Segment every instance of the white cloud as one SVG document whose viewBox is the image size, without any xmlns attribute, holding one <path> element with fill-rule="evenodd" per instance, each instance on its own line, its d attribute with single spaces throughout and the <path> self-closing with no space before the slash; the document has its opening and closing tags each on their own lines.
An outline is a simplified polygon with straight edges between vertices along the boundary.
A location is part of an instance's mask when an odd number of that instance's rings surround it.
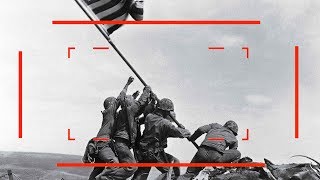
<svg viewBox="0 0 320 180">
<path fill-rule="evenodd" d="M 248 95 L 246 96 L 245 97 L 246 101 L 251 104 L 256 105 L 263 105 L 268 104 L 272 102 L 272 99 L 266 96 L 262 95 Z"/>
<path fill-rule="evenodd" d="M 212 43 L 219 45 L 221 45 L 225 47 L 241 47 L 245 42 L 243 38 L 244 37 L 233 35 L 222 35 L 222 37 L 218 40 Z"/>
</svg>

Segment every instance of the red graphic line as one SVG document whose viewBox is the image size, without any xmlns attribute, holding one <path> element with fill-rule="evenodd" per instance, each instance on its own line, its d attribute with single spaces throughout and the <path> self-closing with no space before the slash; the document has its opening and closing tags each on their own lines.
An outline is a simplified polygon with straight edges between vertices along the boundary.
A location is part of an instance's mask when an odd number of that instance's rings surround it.
<svg viewBox="0 0 320 180">
<path fill-rule="evenodd" d="M 22 138 L 22 115 L 23 111 L 22 106 L 22 84 L 23 86 L 22 82 L 23 78 L 22 80 L 22 51 L 19 51 L 18 56 L 19 56 L 18 65 L 18 82 L 19 80 L 18 85 L 19 92 L 18 93 L 19 95 L 18 102 L 19 100 L 18 105 L 19 103 L 18 108 L 19 109 L 18 116 L 18 130 L 19 128 L 18 137 L 21 138 Z"/>
<path fill-rule="evenodd" d="M 68 47 L 68 58 L 70 58 L 70 52 L 72 48 L 74 51 L 75 47 Z"/>
<path fill-rule="evenodd" d="M 244 47 L 241 49 L 246 50 L 246 58 L 249 59 L 249 48 L 248 47 Z"/>
<path fill-rule="evenodd" d="M 93 141 L 109 141 L 109 138 L 93 138 Z"/>
<path fill-rule="evenodd" d="M 299 138 L 299 46 L 295 46 L 295 61 L 294 65 L 295 79 L 295 138 Z"/>
<path fill-rule="evenodd" d="M 75 138 L 71 138 L 70 133 L 70 129 L 68 129 L 68 140 L 75 140 Z"/>
<path fill-rule="evenodd" d="M 260 20 L 154 20 L 134 21 L 122 21 L 118 20 L 108 21 L 100 21 L 80 20 L 54 20 L 53 19 L 52 24 L 64 24 L 62 25 L 71 24 L 121 24 L 154 24 L 152 25 L 160 24 L 165 25 L 163 24 L 170 25 L 220 25 L 258 25 L 261 23 Z"/>
<path fill-rule="evenodd" d="M 209 50 L 224 50 L 224 47 L 208 47 Z"/>
<path fill-rule="evenodd" d="M 243 140 L 249 140 L 249 129 L 246 129 L 246 137 L 244 138 L 241 139 Z"/>
<path fill-rule="evenodd" d="M 56 166 L 59 167 L 205 167 L 209 166 L 214 167 L 265 167 L 265 163 L 57 163 Z"/>
<path fill-rule="evenodd" d="M 213 141 L 224 141 L 224 138 L 208 138 L 208 140 Z"/>
<path fill-rule="evenodd" d="M 108 50 L 110 48 L 108 47 L 93 47 L 93 50 Z"/>
</svg>

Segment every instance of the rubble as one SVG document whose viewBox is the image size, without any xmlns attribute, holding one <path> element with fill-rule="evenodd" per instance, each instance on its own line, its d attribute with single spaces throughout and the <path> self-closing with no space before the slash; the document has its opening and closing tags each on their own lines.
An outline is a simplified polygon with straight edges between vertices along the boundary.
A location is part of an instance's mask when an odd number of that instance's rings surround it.
<svg viewBox="0 0 320 180">
<path fill-rule="evenodd" d="M 193 180 L 320 180 L 320 164 L 315 160 L 306 156 L 303 156 L 315 162 L 317 164 L 307 163 L 298 163 L 275 165 L 269 160 L 265 158 L 266 168 L 217 168 L 205 169 Z M 248 161 L 245 162 L 252 162 L 251 158 L 245 157 Z M 243 157 L 239 162 L 244 159 Z"/>
</svg>

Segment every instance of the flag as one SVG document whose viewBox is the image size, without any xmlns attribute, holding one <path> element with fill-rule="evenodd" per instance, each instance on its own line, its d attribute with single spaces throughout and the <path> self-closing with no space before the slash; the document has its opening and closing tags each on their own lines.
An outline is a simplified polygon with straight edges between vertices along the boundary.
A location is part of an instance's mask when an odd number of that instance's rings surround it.
<svg viewBox="0 0 320 180">
<path fill-rule="evenodd" d="M 91 13 L 95 19 L 96 20 L 126 20 L 130 14 L 134 20 L 140 21 L 143 20 L 143 0 L 82 0 L 87 8 Z M 113 33 L 113 32 L 123 25 L 119 24 L 106 24 L 102 26 L 108 33 L 109 34 Z"/>
</svg>

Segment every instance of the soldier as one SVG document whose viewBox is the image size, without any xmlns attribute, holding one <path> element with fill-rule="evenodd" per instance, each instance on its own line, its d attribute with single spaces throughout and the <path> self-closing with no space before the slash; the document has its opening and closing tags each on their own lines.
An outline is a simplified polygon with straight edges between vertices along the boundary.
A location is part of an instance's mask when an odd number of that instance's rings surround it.
<svg viewBox="0 0 320 180">
<path fill-rule="evenodd" d="M 137 129 L 138 125 L 137 123 L 137 119 L 143 111 L 149 100 L 151 89 L 149 86 L 146 86 L 138 100 L 135 100 L 135 96 L 137 96 L 137 92 L 132 95 L 127 95 L 122 105 L 122 109 L 119 111 L 116 123 L 115 124 L 114 141 L 115 139 L 115 149 L 118 155 L 119 163 L 136 163 L 135 159 L 130 149 L 134 146 L 137 135 L 138 130 Z M 137 168 L 135 167 L 125 167 L 123 177 L 128 178 L 133 175 Z"/>
<path fill-rule="evenodd" d="M 236 138 L 238 131 L 238 125 L 233 121 L 231 120 L 226 122 L 223 126 L 217 123 L 214 123 L 200 127 L 194 133 L 189 139 L 190 141 L 194 141 L 203 134 L 207 133 L 205 139 L 202 143 L 192 160 L 191 163 L 227 163 L 235 161 L 241 157 L 241 153 L 237 150 L 238 146 L 238 142 Z M 188 167 L 186 173 L 178 178 L 178 180 L 187 180 L 191 179 L 199 174 L 199 172 L 205 167 Z M 230 149 L 226 150 L 228 146 Z"/>
<path fill-rule="evenodd" d="M 87 145 L 85 154 L 83 158 L 83 162 L 88 163 L 92 162 L 101 163 L 117 163 L 119 162 L 113 149 L 113 138 L 112 140 L 113 127 L 117 110 L 119 108 L 120 104 L 125 98 L 128 86 L 134 81 L 133 77 L 130 77 L 127 82 L 120 94 L 117 98 L 113 97 L 109 97 L 105 99 L 104 104 L 103 103 L 105 109 L 102 113 L 103 117 L 102 125 L 98 133 L 96 138 L 91 139 Z M 124 171 L 123 168 L 111 168 L 95 167 L 89 177 L 89 180 L 101 179 L 101 173 L 103 172 L 109 176 L 118 179 L 124 179 L 122 175 Z"/>
<path fill-rule="evenodd" d="M 145 127 L 142 138 L 139 144 L 139 151 L 138 156 L 139 162 L 146 163 L 144 162 L 155 163 L 169 163 L 173 161 L 177 162 L 177 159 L 163 150 L 167 147 L 167 137 L 174 137 L 185 138 L 190 136 L 190 132 L 188 130 L 176 127 L 171 123 L 169 119 L 165 119 L 174 109 L 173 102 L 169 99 L 165 98 L 160 100 L 157 107 L 155 111 L 147 115 L 145 122 Z M 132 180 L 146 180 L 150 171 L 151 167 L 139 167 L 134 176 Z M 166 173 L 170 170 L 167 168 L 158 167 L 156 168 L 163 173 L 159 177 L 166 178 Z M 174 170 L 175 176 L 178 176 L 179 171 Z"/>
</svg>

